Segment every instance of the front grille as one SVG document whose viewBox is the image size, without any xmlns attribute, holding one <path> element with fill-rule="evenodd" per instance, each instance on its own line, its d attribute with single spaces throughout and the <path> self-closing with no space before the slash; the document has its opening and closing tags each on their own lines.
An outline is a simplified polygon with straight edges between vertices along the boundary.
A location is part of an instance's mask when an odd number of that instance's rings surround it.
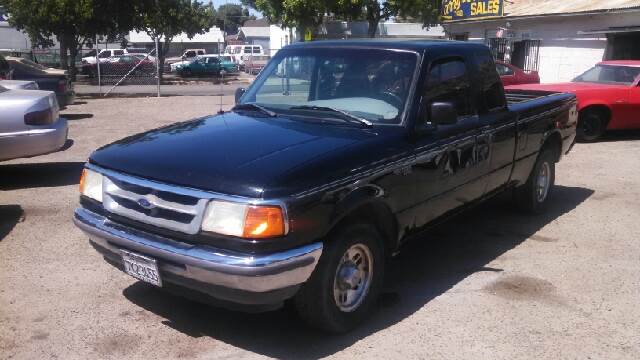
<svg viewBox="0 0 640 360">
<path fill-rule="evenodd" d="M 206 204 L 208 200 L 187 194 L 180 193 L 177 189 L 173 192 L 171 187 L 125 176 L 120 176 L 113 174 L 104 176 L 103 185 L 103 205 L 106 210 L 118 215 L 140 222 L 189 234 L 194 234 L 198 233 Z"/>
</svg>

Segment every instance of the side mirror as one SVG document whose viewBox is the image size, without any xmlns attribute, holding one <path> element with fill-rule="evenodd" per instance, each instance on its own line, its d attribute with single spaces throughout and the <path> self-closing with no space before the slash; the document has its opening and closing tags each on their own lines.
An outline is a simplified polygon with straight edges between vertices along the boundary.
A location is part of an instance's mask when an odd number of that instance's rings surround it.
<svg viewBox="0 0 640 360">
<path fill-rule="evenodd" d="M 237 88 L 235 92 L 235 104 L 238 104 L 240 100 L 240 99 L 244 94 L 246 90 L 245 88 Z"/>
<path fill-rule="evenodd" d="M 456 123 L 458 115 L 453 103 L 449 102 L 435 102 L 430 105 L 430 118 L 432 123 L 436 125 L 452 125 Z"/>
</svg>

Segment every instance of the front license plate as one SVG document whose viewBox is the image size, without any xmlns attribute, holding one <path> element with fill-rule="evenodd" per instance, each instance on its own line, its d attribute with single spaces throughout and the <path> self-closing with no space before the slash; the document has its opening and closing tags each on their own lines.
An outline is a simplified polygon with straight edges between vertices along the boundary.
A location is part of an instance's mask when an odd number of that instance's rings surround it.
<svg viewBox="0 0 640 360">
<path fill-rule="evenodd" d="M 162 286 L 162 284 L 156 260 L 137 254 L 122 250 L 122 255 L 125 272 L 138 279 L 152 284 L 158 286 Z"/>
</svg>

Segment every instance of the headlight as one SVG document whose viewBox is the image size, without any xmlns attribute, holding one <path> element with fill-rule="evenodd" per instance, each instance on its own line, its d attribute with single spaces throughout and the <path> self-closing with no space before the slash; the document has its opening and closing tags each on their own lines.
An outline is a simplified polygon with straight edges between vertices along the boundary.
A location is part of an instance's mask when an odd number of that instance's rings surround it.
<svg viewBox="0 0 640 360">
<path fill-rule="evenodd" d="M 85 168 L 82 173 L 79 186 L 81 195 L 83 195 L 100 202 L 102 202 L 102 192 L 103 176 L 99 173 L 89 169 Z"/>
<path fill-rule="evenodd" d="M 209 232 L 246 238 L 263 238 L 276 237 L 285 235 L 286 229 L 283 210 L 280 206 L 268 205 L 254 205 L 214 200 L 209 203 L 205 212 L 202 224 L 202 230 Z"/>
</svg>

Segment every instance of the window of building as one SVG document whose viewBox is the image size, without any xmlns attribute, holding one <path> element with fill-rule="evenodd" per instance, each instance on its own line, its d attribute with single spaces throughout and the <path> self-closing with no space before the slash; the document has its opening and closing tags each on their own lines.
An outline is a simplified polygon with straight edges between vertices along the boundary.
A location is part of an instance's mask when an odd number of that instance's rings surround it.
<svg viewBox="0 0 640 360">
<path fill-rule="evenodd" d="M 469 33 L 460 33 L 456 34 L 452 34 L 450 37 L 450 40 L 463 41 L 468 41 L 469 37 Z"/>
</svg>

